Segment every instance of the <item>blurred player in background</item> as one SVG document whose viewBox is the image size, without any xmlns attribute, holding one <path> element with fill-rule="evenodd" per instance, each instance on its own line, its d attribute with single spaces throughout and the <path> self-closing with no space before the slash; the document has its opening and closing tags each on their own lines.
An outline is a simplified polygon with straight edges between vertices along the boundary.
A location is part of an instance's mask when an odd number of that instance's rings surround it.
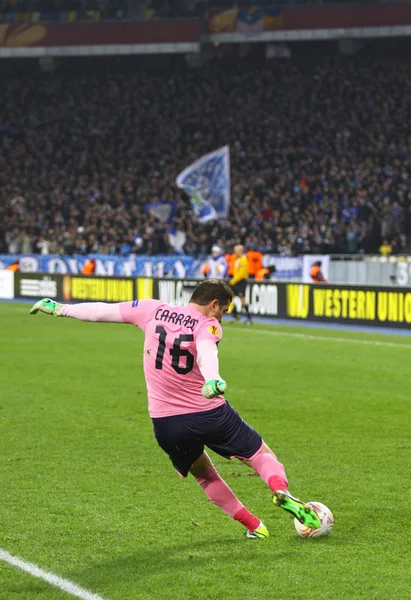
<svg viewBox="0 0 411 600">
<path fill-rule="evenodd" d="M 319 283 L 321 282 L 326 283 L 327 281 L 322 271 L 322 261 L 318 261 L 314 262 L 310 270 L 310 274 L 311 278 L 314 283 Z"/>
<path fill-rule="evenodd" d="M 21 262 L 17 261 L 7 266 L 5 270 L 9 270 L 14 272 L 18 272 L 16 271 L 20 270 L 20 263 Z"/>
<path fill-rule="evenodd" d="M 228 266 L 224 255 L 222 250 L 219 246 L 215 245 L 212 248 L 212 254 L 208 261 L 204 265 L 202 269 L 202 273 L 206 278 L 219 279 L 223 279 L 226 275 Z"/>
<path fill-rule="evenodd" d="M 240 297 L 242 308 L 246 315 L 246 324 L 252 324 L 252 320 L 246 300 L 245 296 L 247 281 L 249 274 L 247 255 L 244 252 L 244 245 L 237 244 L 234 248 L 234 252 L 237 257 L 234 267 L 234 273 L 229 283 L 234 294 L 234 297 Z M 230 305 L 229 314 L 233 314 L 234 320 L 238 320 L 239 318 L 235 304 Z"/>
<path fill-rule="evenodd" d="M 225 258 L 227 265 L 227 276 L 231 279 L 234 273 L 234 269 L 235 263 L 237 259 L 237 256 L 233 253 L 231 254 L 227 253 L 225 254 Z"/>
<path fill-rule="evenodd" d="M 263 255 L 260 251 L 250 250 L 246 254 L 246 256 L 248 263 L 249 279 L 254 279 L 257 273 L 263 266 Z"/>
<path fill-rule="evenodd" d="M 264 267 L 258 270 L 255 276 L 255 281 L 260 281 L 269 280 L 271 279 L 271 275 L 276 272 L 276 268 L 275 265 L 272 265 L 268 267 Z"/>
<path fill-rule="evenodd" d="M 81 270 L 81 274 L 86 275 L 91 275 L 95 274 L 96 268 L 96 263 L 95 259 L 88 259 Z"/>
<path fill-rule="evenodd" d="M 65 305 L 45 298 L 34 305 L 30 313 L 40 312 L 60 317 L 72 317 L 80 320 L 131 324 L 144 330 L 144 372 L 147 386 L 149 412 L 158 444 L 168 455 L 177 472 L 183 477 L 191 473 L 211 501 L 231 517 L 246 527 L 246 536 L 251 539 L 266 538 L 269 534 L 263 523 L 243 505 L 219 475 L 205 449 L 205 445 L 226 459 L 238 458 L 257 472 L 273 492 L 273 503 L 290 513 L 306 526 L 318 529 L 321 520 L 311 507 L 290 495 L 284 468 L 257 432 L 239 416 L 223 396 L 227 386 L 219 373 L 218 344 L 222 337 L 221 320 L 233 297 L 231 289 L 223 281 L 205 280 L 196 287 L 186 307 L 173 306 L 159 300 L 147 300 L 109 304 L 99 302 Z"/>
</svg>

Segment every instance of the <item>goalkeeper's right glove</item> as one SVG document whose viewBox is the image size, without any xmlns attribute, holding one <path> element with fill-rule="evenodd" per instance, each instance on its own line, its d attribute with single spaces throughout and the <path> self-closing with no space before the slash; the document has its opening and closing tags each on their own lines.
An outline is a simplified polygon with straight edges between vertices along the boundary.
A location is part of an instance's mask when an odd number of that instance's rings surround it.
<svg viewBox="0 0 411 600">
<path fill-rule="evenodd" d="M 211 399 L 217 396 L 225 393 L 227 385 L 225 381 L 221 379 L 212 379 L 203 384 L 202 389 L 202 394 L 206 399 Z"/>
<path fill-rule="evenodd" d="M 54 301 L 48 298 L 44 298 L 36 303 L 30 310 L 30 314 L 35 314 L 39 311 L 49 315 L 57 316 L 61 316 L 61 312 L 63 307 L 63 304 Z"/>
</svg>

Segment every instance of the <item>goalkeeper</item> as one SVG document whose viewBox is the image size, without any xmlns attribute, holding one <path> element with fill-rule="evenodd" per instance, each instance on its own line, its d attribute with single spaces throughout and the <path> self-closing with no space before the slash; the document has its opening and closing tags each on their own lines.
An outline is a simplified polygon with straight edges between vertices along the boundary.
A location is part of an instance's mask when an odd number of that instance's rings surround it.
<svg viewBox="0 0 411 600">
<path fill-rule="evenodd" d="M 256 471 L 272 490 L 274 504 L 283 508 L 309 527 L 320 527 L 319 518 L 311 508 L 289 494 L 284 468 L 256 431 L 244 421 L 224 398 L 227 383 L 220 377 L 217 345 L 222 336 L 221 321 L 233 297 L 233 292 L 224 282 L 210 279 L 202 282 L 195 289 L 188 305 L 184 307 L 173 306 L 159 300 L 147 300 L 110 304 L 96 302 L 70 305 L 63 305 L 46 298 L 38 302 L 31 309 L 31 315 L 40 312 L 60 317 L 72 317 L 80 320 L 131 324 L 144 330 L 144 371 L 148 393 L 148 406 L 158 444 L 168 455 L 177 472 L 183 477 L 192 474 L 211 501 L 218 506 L 229 516 L 245 526 L 247 537 L 252 539 L 265 538 L 269 535 L 265 525 L 243 505 L 219 475 L 205 449 L 205 445 L 225 458 L 238 458 Z"/>
</svg>

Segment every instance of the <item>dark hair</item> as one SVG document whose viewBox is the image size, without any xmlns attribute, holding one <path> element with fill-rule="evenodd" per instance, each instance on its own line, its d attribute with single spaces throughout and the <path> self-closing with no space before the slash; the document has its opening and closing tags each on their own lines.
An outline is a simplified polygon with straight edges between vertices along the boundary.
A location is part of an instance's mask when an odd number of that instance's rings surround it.
<svg viewBox="0 0 411 600">
<path fill-rule="evenodd" d="M 206 306 L 215 299 L 217 299 L 221 307 L 231 303 L 234 296 L 234 294 L 230 287 L 223 281 L 214 279 L 210 279 L 200 282 L 195 288 L 191 297 L 190 302 L 193 302 L 202 306 Z"/>
</svg>

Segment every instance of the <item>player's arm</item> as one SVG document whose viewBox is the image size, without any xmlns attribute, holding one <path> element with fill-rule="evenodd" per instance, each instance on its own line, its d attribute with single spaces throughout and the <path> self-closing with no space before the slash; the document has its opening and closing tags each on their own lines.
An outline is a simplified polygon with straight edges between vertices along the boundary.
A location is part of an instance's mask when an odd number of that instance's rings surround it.
<svg viewBox="0 0 411 600">
<path fill-rule="evenodd" d="M 100 322 L 123 323 L 119 303 L 115 304 L 111 304 L 99 302 L 94 302 L 74 304 L 62 304 L 53 300 L 48 298 L 44 298 L 36 303 L 30 310 L 30 314 L 36 314 L 39 312 L 58 317 L 72 317 L 83 321 Z"/>
<path fill-rule="evenodd" d="M 37 302 L 30 311 L 30 315 L 38 312 L 59 317 L 69 317 L 84 321 L 93 322 L 122 323 L 133 324 L 143 329 L 146 322 L 149 316 L 159 303 L 159 301 L 151 300 L 116 303 L 108 303 L 96 302 L 73 304 L 62 304 L 46 298 Z"/>
<path fill-rule="evenodd" d="M 206 398 L 210 399 L 222 394 L 226 391 L 227 384 L 221 377 L 219 373 L 219 366 L 217 342 L 221 339 L 221 331 L 217 326 L 211 325 L 200 334 L 199 338 L 196 342 L 197 350 L 197 363 L 200 371 L 205 381 L 202 387 L 202 393 Z"/>
</svg>

